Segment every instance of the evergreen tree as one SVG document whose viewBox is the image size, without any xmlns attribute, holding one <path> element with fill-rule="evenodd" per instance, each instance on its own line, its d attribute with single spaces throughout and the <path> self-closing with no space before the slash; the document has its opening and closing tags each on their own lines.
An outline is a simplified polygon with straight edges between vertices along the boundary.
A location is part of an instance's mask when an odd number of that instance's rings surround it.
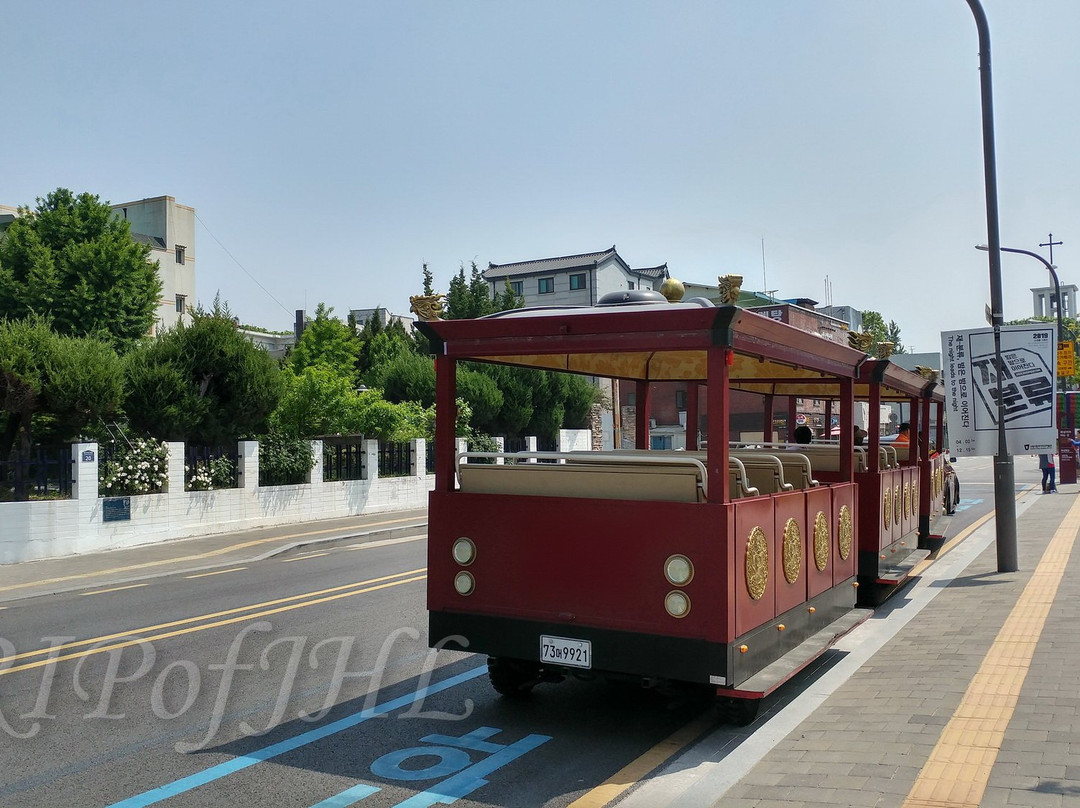
<svg viewBox="0 0 1080 808">
<path fill-rule="evenodd" d="M 283 384 L 277 363 L 267 353 L 238 332 L 228 308 L 216 301 L 211 312 L 196 311 L 190 324 L 181 323 L 153 340 L 141 345 L 127 356 L 126 369 L 128 388 L 125 411 L 132 426 L 159 439 L 188 441 L 206 444 L 229 442 L 262 431 L 268 415 L 275 409 L 282 394 Z"/>
<path fill-rule="evenodd" d="M 319 302 L 314 320 L 306 324 L 304 331 L 289 357 L 289 364 L 295 372 L 300 373 L 305 367 L 319 366 L 326 367 L 355 384 L 358 378 L 358 368 L 362 344 L 353 327 L 332 316 L 333 308 Z"/>
<path fill-rule="evenodd" d="M 98 335 L 118 348 L 127 349 L 152 329 L 161 289 L 157 263 L 150 260 L 150 246 L 132 241 L 128 220 L 114 216 L 110 206 L 87 192 L 76 196 L 61 187 L 38 201 L 35 211 L 24 207 L 0 240 L 0 318 L 21 319 L 33 314 L 45 316 L 57 333 L 74 336 Z"/>
<path fill-rule="evenodd" d="M 122 365 L 111 345 L 94 338 L 60 336 L 51 331 L 44 317 L 37 316 L 19 321 L 0 319 L 0 410 L 7 413 L 0 439 L 0 459 L 16 456 L 28 462 L 38 418 L 49 414 L 54 435 L 64 440 L 72 440 L 87 423 L 116 413 L 122 399 Z M 15 490 L 15 499 L 26 500 L 28 492 L 24 480 Z"/>
</svg>

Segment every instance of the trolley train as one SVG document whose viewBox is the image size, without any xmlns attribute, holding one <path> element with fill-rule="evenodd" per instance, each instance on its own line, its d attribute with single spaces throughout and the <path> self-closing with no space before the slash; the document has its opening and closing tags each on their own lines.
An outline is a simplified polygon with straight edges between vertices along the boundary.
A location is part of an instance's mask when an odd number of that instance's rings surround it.
<svg viewBox="0 0 1080 808">
<path fill-rule="evenodd" d="M 853 403 L 907 399 L 927 424 L 929 407 L 942 401 L 940 386 L 862 352 L 739 308 L 695 300 L 672 303 L 659 296 L 642 301 L 602 300 L 594 307 L 521 309 L 472 320 L 430 321 L 417 324 L 431 343 L 436 367 L 435 486 L 429 501 L 428 586 L 429 636 L 432 646 L 487 654 L 492 685 L 503 695 L 569 676 L 631 677 L 646 685 L 696 684 L 713 688 L 730 720 L 751 721 L 759 701 L 832 645 L 904 579 L 906 561 L 921 557 L 942 498 L 924 429 L 906 454 L 880 444 L 873 429 L 867 447 L 854 448 Z M 620 380 L 636 389 L 636 449 L 601 452 L 537 453 L 456 453 L 456 367 L 461 361 L 502 363 Z M 772 443 L 772 410 L 775 397 L 803 396 L 832 401 L 839 415 L 839 442 L 801 446 Z M 688 437 L 687 451 L 649 451 L 649 386 L 665 382 L 686 383 L 701 394 L 688 396 L 688 423 L 703 422 L 706 441 Z M 764 439 L 749 445 L 730 434 L 731 402 L 749 397 L 761 406 Z"/>
</svg>

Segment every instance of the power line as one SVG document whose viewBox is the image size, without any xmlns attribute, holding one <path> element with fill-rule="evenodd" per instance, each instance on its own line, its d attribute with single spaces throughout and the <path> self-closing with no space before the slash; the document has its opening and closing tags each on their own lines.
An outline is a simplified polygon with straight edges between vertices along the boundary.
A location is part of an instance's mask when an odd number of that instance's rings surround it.
<svg viewBox="0 0 1080 808">
<path fill-rule="evenodd" d="M 263 291 L 288 314 L 292 316 L 293 313 L 280 302 L 265 286 L 243 266 L 220 240 L 209 229 L 196 211 L 195 217 L 206 231 L 242 271 Z"/>
</svg>

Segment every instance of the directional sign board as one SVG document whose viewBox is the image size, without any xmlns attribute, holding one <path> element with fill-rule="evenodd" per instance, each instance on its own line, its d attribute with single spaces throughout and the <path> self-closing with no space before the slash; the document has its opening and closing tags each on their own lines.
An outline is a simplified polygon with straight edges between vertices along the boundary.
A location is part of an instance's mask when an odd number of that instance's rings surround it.
<svg viewBox="0 0 1080 808">
<path fill-rule="evenodd" d="M 1007 447 L 1010 454 L 1035 454 L 1053 451 L 1056 441 L 1054 384 L 1055 380 L 1055 336 L 1053 327 L 1031 326 L 1013 326 L 1000 328 L 1000 363 L 995 349 L 993 328 L 942 333 L 943 380 L 946 388 L 946 414 L 951 446 L 957 456 L 989 456 L 998 454 L 998 381 L 1000 377 L 1002 412 L 1005 426 Z"/>
</svg>

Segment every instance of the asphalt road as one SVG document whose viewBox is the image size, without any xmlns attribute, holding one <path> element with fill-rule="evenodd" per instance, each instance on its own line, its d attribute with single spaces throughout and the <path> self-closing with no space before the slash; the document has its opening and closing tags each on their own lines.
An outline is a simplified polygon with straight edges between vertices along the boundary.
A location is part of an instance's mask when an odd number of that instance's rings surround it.
<svg viewBox="0 0 1080 808">
<path fill-rule="evenodd" d="M 757 723 L 745 729 L 720 727 L 707 703 L 593 681 L 541 686 L 526 700 L 505 700 L 491 690 L 480 656 L 427 650 L 423 535 L 364 545 L 341 542 L 193 575 L 170 576 L 13 602 L 0 612 L 0 804 L 7 806 L 297 806 L 301 808 L 455 805 L 541 806 L 559 808 L 582 798 L 605 804 L 592 790 L 609 780 L 631 785 L 672 752 L 706 734 L 737 747 L 766 717 L 794 699 L 831 664 L 828 656 L 766 701 Z M 990 459 L 972 459 L 956 465 L 963 485 L 961 510 L 937 527 L 954 536 L 991 509 Z"/>
</svg>

